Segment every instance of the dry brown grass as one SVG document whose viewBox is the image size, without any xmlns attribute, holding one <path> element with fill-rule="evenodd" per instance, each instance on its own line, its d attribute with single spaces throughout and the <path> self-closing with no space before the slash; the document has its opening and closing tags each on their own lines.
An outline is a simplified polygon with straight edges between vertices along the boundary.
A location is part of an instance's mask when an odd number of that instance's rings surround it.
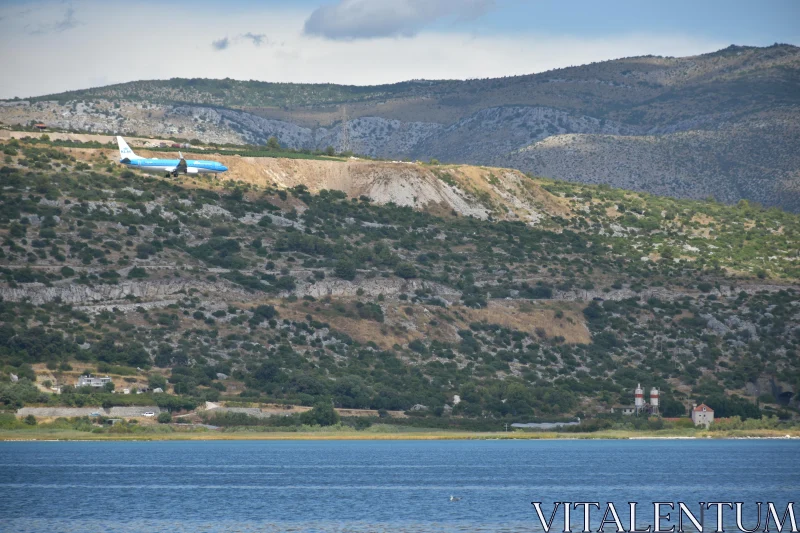
<svg viewBox="0 0 800 533">
<path fill-rule="evenodd" d="M 459 342 L 458 329 L 468 329 L 471 322 L 494 324 L 528 333 L 536 338 L 543 336 L 548 339 L 563 337 L 566 344 L 591 344 L 591 336 L 585 322 L 580 302 L 548 302 L 490 301 L 487 309 L 474 309 L 458 305 L 447 308 L 410 302 L 388 301 L 381 303 L 385 319 L 383 323 L 343 315 L 333 307 L 338 302 L 350 306 L 355 299 L 349 298 L 332 298 L 316 301 L 305 307 L 303 301 L 289 302 L 274 299 L 247 303 L 245 307 L 268 303 L 277 307 L 282 318 L 297 321 L 305 320 L 306 314 L 311 314 L 314 319 L 328 323 L 332 328 L 347 334 L 362 344 L 371 341 L 383 349 L 388 349 L 396 344 L 402 346 L 416 339 L 427 339 L 448 342 Z"/>
<path fill-rule="evenodd" d="M 715 222 L 714 218 L 702 213 L 698 213 L 691 218 L 691 222 L 695 222 L 700 224 L 704 226 L 707 226 Z"/>
<path fill-rule="evenodd" d="M 373 342 L 383 349 L 389 349 L 395 344 L 403 345 L 421 336 L 412 331 L 404 331 L 398 328 L 392 319 L 393 313 L 387 313 L 385 322 L 381 323 L 371 320 L 367 320 L 356 317 L 345 316 L 333 310 L 331 306 L 321 303 L 316 308 L 313 303 L 309 308 L 304 308 L 299 301 L 280 308 L 281 316 L 293 320 L 303 320 L 306 314 L 312 314 L 315 319 L 329 323 L 333 329 L 345 333 L 354 339 L 362 343 Z M 351 302 L 351 299 L 335 299 L 331 301 Z"/>
<path fill-rule="evenodd" d="M 550 302 L 533 306 L 518 302 L 510 301 L 490 301 L 487 309 L 475 309 L 459 307 L 458 312 L 468 319 L 461 322 L 464 327 L 468 327 L 468 322 L 481 322 L 498 325 L 529 333 L 536 337 L 538 331 L 543 331 L 547 338 L 564 337 L 566 344 L 587 344 L 591 342 L 591 337 L 579 304 L 570 302 Z M 555 318 L 560 310 L 561 318 Z"/>
</svg>

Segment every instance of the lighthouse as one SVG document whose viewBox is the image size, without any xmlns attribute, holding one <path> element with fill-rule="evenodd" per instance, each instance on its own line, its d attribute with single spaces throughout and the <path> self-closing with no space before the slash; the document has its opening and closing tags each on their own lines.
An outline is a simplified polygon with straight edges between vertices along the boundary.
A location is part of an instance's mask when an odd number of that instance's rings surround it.
<svg viewBox="0 0 800 533">
<path fill-rule="evenodd" d="M 652 387 L 650 392 L 650 396 L 651 414 L 658 415 L 659 413 L 659 391 L 656 387 Z"/>
<path fill-rule="evenodd" d="M 635 407 L 637 415 L 645 406 L 644 396 L 644 392 L 640 384 L 638 384 L 635 390 Z"/>
</svg>

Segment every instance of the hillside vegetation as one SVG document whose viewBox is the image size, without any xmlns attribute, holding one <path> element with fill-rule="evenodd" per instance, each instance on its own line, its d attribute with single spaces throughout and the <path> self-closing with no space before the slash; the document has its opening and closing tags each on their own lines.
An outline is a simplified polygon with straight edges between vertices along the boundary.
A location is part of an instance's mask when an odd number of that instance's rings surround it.
<svg viewBox="0 0 800 533">
<path fill-rule="evenodd" d="M 390 159 L 437 159 L 443 162 L 512 167 L 528 173 L 576 182 L 602 184 L 675 197 L 716 200 L 731 204 L 743 199 L 795 211 L 800 209 L 798 191 L 800 100 L 800 48 L 788 45 L 776 45 L 764 48 L 735 46 L 713 53 L 683 58 L 647 56 L 620 59 L 523 76 L 459 81 L 415 81 L 373 87 L 272 83 L 230 80 L 182 79 L 141 81 L 10 102 L 0 106 L 0 122 L 11 125 L 43 121 L 50 126 L 81 131 L 179 137 L 207 142 L 264 144 L 274 135 L 288 148 L 345 151 Z"/>
<path fill-rule="evenodd" d="M 355 161 L 306 161 L 231 157 L 230 179 L 155 179 L 132 173 L 109 161 L 113 150 L 60 147 L 30 139 L 3 143 L 4 165 L 0 170 L 0 276 L 0 402 L 8 408 L 24 404 L 77 405 L 159 405 L 172 411 L 219 399 L 405 411 L 420 423 L 440 427 L 471 420 L 516 421 L 605 414 L 613 404 L 629 404 L 636 383 L 662 388 L 663 415 L 682 416 L 689 401 L 706 401 L 722 416 L 758 417 L 763 413 L 788 418 L 796 411 L 800 369 L 798 362 L 798 217 L 776 209 L 670 199 L 593 186 L 533 178 L 502 169 Z M 71 388 L 78 374 L 91 371 L 111 374 L 117 387 L 162 387 L 168 394 L 123 395 Z M 440 190 L 436 203 L 412 195 L 403 206 L 374 184 Z M 60 395 L 45 394 L 55 384 L 64 386 Z"/>
</svg>

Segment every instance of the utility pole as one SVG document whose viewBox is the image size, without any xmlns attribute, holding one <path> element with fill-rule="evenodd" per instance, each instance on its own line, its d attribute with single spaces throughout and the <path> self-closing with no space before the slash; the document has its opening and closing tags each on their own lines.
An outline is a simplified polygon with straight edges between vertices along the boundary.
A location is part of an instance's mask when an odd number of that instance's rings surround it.
<svg viewBox="0 0 800 533">
<path fill-rule="evenodd" d="M 503 424 L 505 425 L 505 432 L 508 432 L 508 423 Z"/>
</svg>

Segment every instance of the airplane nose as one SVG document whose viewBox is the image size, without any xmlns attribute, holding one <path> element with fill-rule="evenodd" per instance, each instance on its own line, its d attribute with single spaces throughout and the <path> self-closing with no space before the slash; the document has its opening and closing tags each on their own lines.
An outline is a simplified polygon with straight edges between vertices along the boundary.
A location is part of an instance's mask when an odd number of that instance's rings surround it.
<svg viewBox="0 0 800 533">
<path fill-rule="evenodd" d="M 223 171 L 223 172 L 228 170 L 227 166 L 221 165 L 221 171 Z"/>
</svg>

